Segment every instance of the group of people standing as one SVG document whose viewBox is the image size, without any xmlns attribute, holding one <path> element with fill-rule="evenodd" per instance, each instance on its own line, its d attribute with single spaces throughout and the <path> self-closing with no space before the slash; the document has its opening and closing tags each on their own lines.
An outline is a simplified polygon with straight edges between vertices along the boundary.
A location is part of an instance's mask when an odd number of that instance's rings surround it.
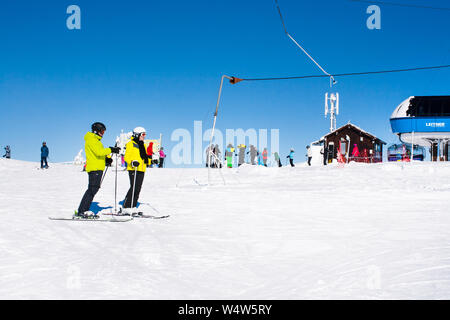
<svg viewBox="0 0 450 320">
<path fill-rule="evenodd" d="M 328 159 L 328 149 L 326 146 L 322 146 L 320 150 L 320 153 L 323 160 L 323 164 L 324 166 L 327 165 Z M 307 147 L 306 145 L 307 155 L 306 153 L 308 167 L 309 166 L 311 166 L 311 162 L 313 155 L 312 148 L 308 145 Z M 356 143 L 354 146 L 356 147 L 356 153 L 354 148 L 353 155 L 351 156 L 355 156 L 359 157 L 359 152 L 357 149 Z"/>
<path fill-rule="evenodd" d="M 164 166 L 164 161 L 166 157 L 163 147 L 159 147 L 161 148 L 155 152 L 154 151 L 154 143 L 150 142 L 147 148 L 147 154 L 150 159 L 150 164 L 147 166 L 153 166 L 161 168 L 165 167 Z"/>
<path fill-rule="evenodd" d="M 79 206 L 74 215 L 75 217 L 88 218 L 95 218 L 96 214 L 89 210 L 95 196 L 101 186 L 102 180 L 104 176 L 105 167 L 112 164 L 111 154 L 120 154 L 120 147 L 113 147 L 105 148 L 101 141 L 106 131 L 106 127 L 103 123 L 97 122 L 91 125 L 91 132 L 87 132 L 84 138 L 85 142 L 86 166 L 86 171 L 88 174 L 88 188 L 84 194 Z M 136 127 L 133 131 L 132 138 L 127 143 L 124 157 L 127 164 L 127 168 L 129 176 L 130 186 L 126 194 L 122 207 L 119 212 L 126 214 L 133 214 L 132 209 L 136 207 L 138 201 L 147 167 L 151 160 L 148 155 L 144 143 L 145 138 L 147 134 L 145 128 L 141 127 Z"/>
<path fill-rule="evenodd" d="M 224 159 L 228 168 L 233 168 L 233 156 L 237 156 L 237 163 L 239 167 L 246 162 L 252 165 L 262 165 L 266 167 L 268 166 L 269 154 L 267 148 L 264 148 L 261 154 L 254 145 L 250 145 L 248 152 L 246 144 L 239 144 L 235 150 L 234 146 L 229 142 L 225 151 Z M 221 153 L 218 144 L 209 146 L 206 150 L 206 167 L 210 166 L 212 168 L 222 168 Z M 281 159 L 277 151 L 273 153 L 275 162 L 278 167 L 282 167 Z M 291 166 L 294 167 L 294 149 L 291 149 L 289 155 L 285 158 L 288 158 Z M 248 161 L 246 161 L 246 156 L 249 155 Z"/>
</svg>

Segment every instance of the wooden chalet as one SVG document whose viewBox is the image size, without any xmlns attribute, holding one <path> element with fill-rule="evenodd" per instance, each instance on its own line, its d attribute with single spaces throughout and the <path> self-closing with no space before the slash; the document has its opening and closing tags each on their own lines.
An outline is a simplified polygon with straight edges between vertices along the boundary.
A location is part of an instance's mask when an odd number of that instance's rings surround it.
<svg viewBox="0 0 450 320">
<path fill-rule="evenodd" d="M 377 137 L 350 123 L 347 124 L 324 136 L 321 140 L 324 147 L 324 163 L 331 163 L 337 160 L 338 156 L 338 151 L 340 151 L 345 162 L 355 161 L 360 162 L 373 163 L 382 162 L 383 156 L 383 147 L 386 143 Z"/>
</svg>

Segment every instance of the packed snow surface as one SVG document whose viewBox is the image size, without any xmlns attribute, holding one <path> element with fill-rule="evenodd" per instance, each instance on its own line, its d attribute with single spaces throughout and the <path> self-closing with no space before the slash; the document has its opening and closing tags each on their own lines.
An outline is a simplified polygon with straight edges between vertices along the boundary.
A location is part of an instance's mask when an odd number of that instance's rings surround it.
<svg viewBox="0 0 450 320">
<path fill-rule="evenodd" d="M 144 219 L 121 223 L 72 221 L 50 221 L 49 216 L 69 217 L 76 208 L 87 186 L 87 174 L 81 171 L 81 167 L 67 164 L 51 164 L 49 170 L 37 170 L 39 163 L 0 159 L 0 299 L 13 299 L 241 299 L 450 299 L 450 163 L 416 163 L 350 164 L 346 166 L 308 167 L 301 163 L 297 167 L 269 168 L 244 165 L 238 169 L 222 169 L 225 184 L 218 170 L 211 170 L 214 185 L 207 187 L 207 169 L 148 169 L 139 201 L 149 203 L 161 213 L 172 215 L 168 219 L 154 220 Z M 95 209 L 105 213 L 114 210 L 114 169 L 110 168 L 95 201 Z M 118 201 L 123 199 L 129 185 L 127 172 L 118 171 Z M 141 205 L 150 215 L 155 212 L 150 206 Z"/>
</svg>

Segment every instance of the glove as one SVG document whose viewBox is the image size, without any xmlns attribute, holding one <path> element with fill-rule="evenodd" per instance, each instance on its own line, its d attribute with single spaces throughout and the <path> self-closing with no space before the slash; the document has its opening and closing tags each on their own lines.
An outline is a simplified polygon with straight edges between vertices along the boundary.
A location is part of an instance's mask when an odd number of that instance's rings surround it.
<svg viewBox="0 0 450 320">
<path fill-rule="evenodd" d="M 118 154 L 119 154 L 121 148 L 119 147 L 108 147 L 111 149 L 111 153 Z"/>
<path fill-rule="evenodd" d="M 131 164 L 132 167 L 135 168 L 139 166 L 141 164 L 137 161 L 132 161 Z"/>
<path fill-rule="evenodd" d="M 108 157 L 105 157 L 105 162 L 106 166 L 111 166 L 113 161 L 113 159 Z"/>
</svg>

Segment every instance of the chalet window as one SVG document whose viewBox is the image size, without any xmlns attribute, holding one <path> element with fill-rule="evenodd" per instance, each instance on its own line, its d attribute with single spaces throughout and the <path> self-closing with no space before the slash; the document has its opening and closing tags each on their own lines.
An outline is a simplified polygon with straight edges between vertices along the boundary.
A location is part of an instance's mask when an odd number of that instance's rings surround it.
<svg viewBox="0 0 450 320">
<path fill-rule="evenodd" d="M 347 142 L 345 141 L 341 141 L 340 144 L 340 150 L 341 154 L 345 155 L 347 151 Z"/>
</svg>

